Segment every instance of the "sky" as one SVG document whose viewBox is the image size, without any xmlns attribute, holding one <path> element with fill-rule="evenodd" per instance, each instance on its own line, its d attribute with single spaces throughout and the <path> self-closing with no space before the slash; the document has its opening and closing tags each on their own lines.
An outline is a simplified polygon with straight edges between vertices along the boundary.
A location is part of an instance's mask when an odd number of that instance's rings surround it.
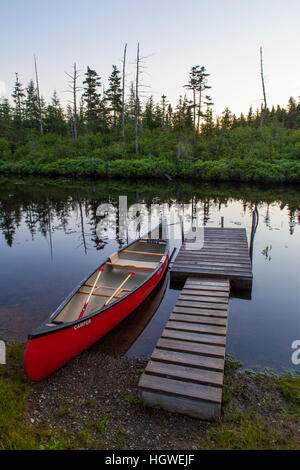
<svg viewBox="0 0 300 470">
<path fill-rule="evenodd" d="M 96 70 L 106 88 L 113 64 L 121 69 L 124 46 L 127 42 L 127 93 L 135 76 L 136 47 L 139 41 L 143 65 L 142 82 L 143 102 L 152 94 L 157 103 L 163 93 L 172 105 L 176 106 L 179 96 L 186 94 L 191 98 L 190 92 L 185 89 L 191 67 L 195 65 L 204 66 L 209 74 L 208 83 L 212 88 L 209 93 L 214 103 L 214 115 L 222 113 L 227 106 L 234 114 L 247 113 L 251 104 L 254 109 L 261 106 L 263 96 L 261 82 L 259 48 L 263 48 L 264 75 L 268 106 L 286 106 L 290 95 L 298 100 L 300 92 L 300 0 L 187 0 L 116 0 L 112 2 L 97 0 L 0 0 L 0 95 L 10 98 L 14 84 L 16 71 L 24 87 L 34 75 L 34 53 L 37 59 L 41 95 L 49 101 L 55 89 L 64 105 L 71 99 L 66 72 L 71 73 L 74 62 L 78 65 L 83 80 L 87 66 Z"/>
</svg>

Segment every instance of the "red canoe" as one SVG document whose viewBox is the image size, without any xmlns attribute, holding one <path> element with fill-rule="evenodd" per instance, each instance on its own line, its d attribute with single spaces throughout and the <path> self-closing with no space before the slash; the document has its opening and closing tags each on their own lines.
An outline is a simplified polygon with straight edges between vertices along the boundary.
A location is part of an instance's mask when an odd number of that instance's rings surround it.
<svg viewBox="0 0 300 470">
<path fill-rule="evenodd" d="M 160 230 L 160 238 L 141 238 L 131 243 L 124 248 L 113 254 L 100 266 L 86 277 L 72 292 L 51 316 L 39 327 L 29 334 L 24 357 L 24 368 L 27 375 L 32 381 L 39 381 L 44 379 L 74 357 L 97 341 L 133 312 L 153 290 L 161 279 L 167 267 L 169 259 L 169 243 L 166 236 L 163 237 Z"/>
</svg>

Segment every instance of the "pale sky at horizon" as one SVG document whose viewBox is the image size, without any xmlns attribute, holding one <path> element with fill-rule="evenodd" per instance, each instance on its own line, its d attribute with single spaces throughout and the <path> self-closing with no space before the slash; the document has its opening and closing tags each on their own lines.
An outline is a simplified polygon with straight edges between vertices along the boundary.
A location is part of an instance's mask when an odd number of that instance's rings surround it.
<svg viewBox="0 0 300 470">
<path fill-rule="evenodd" d="M 204 65 L 210 74 L 209 83 L 212 87 L 209 91 L 214 103 L 214 114 L 221 114 L 227 106 L 235 114 L 247 113 L 251 104 L 255 110 L 262 102 L 262 91 L 260 77 L 259 47 L 263 46 L 264 72 L 268 106 L 276 105 L 286 106 L 290 95 L 298 100 L 300 93 L 300 0 L 251 0 L 213 0 L 208 4 L 201 0 L 151 0 L 115 0 L 113 4 L 99 0 L 0 0 L 0 37 L 1 41 L 0 94 L 10 99 L 17 71 L 24 88 L 34 75 L 33 54 L 37 57 L 41 95 L 49 102 L 55 88 L 64 106 L 68 98 L 66 92 L 68 79 L 65 72 L 71 73 L 72 63 L 77 62 L 83 80 L 87 65 L 96 70 L 101 77 L 105 88 L 114 63 L 120 70 L 124 44 L 128 43 L 127 80 L 127 91 L 135 75 L 136 45 L 140 42 L 141 55 L 146 58 L 144 63 L 146 68 L 141 80 L 151 88 L 145 88 L 144 99 L 152 94 L 157 103 L 164 92 L 173 106 L 177 104 L 179 96 L 189 92 L 182 87 L 187 83 L 190 69 L 194 65 Z"/>
</svg>

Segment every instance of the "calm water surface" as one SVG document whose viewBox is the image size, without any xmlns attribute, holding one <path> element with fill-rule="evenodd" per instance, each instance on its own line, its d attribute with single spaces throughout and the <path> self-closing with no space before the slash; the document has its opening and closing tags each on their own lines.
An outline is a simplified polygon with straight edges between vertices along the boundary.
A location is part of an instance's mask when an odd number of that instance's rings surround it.
<svg viewBox="0 0 300 470">
<path fill-rule="evenodd" d="M 151 212 L 151 220 L 155 225 L 162 215 L 168 219 L 172 233 L 171 248 L 180 246 L 180 228 L 178 224 L 180 209 L 184 218 L 184 228 L 187 233 L 191 225 L 220 226 L 222 216 L 226 227 L 245 227 L 250 242 L 253 209 L 257 208 L 258 220 L 253 247 L 253 285 L 251 299 L 231 298 L 230 303 L 227 351 L 247 367 L 256 368 L 269 367 L 276 371 L 287 369 L 300 370 L 300 366 L 292 363 L 292 342 L 300 339 L 300 279 L 299 275 L 300 257 L 300 188 L 287 187 L 260 188 L 255 186 L 203 185 L 180 184 L 169 182 L 158 184 L 145 183 L 107 182 L 80 180 L 25 178 L 20 179 L 0 177 L 0 339 L 26 341 L 28 333 L 50 315 L 73 288 L 88 272 L 129 240 L 141 235 Z M 168 275 L 143 305 L 130 317 L 95 346 L 106 352 L 126 354 L 132 356 L 150 356 L 179 294 L 178 290 L 170 289 Z M 128 210 L 128 231 L 122 231 L 119 222 L 119 196 L 127 196 Z M 107 209 L 99 210 L 99 204 L 108 204 L 109 215 L 104 218 Z"/>
</svg>

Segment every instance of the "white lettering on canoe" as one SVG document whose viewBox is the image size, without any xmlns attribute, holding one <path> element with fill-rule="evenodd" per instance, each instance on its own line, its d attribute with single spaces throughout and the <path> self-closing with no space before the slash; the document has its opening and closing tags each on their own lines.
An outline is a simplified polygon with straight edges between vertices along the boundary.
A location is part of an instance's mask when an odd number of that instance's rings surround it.
<svg viewBox="0 0 300 470">
<path fill-rule="evenodd" d="M 74 330 L 76 330 L 91 323 L 91 319 L 87 319 L 89 320 L 86 320 L 80 323 L 75 325 L 74 328 Z"/>
</svg>

